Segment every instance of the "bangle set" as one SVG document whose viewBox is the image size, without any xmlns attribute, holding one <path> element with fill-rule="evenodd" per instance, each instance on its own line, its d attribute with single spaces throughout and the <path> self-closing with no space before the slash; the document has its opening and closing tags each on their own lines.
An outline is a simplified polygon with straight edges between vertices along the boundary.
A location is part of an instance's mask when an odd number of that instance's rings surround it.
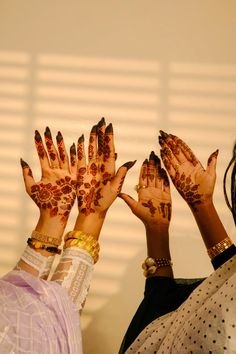
<svg viewBox="0 0 236 354">
<path fill-rule="evenodd" d="M 232 240 L 228 237 L 227 237 L 221 241 L 210 248 L 206 250 L 211 260 L 223 252 L 227 249 L 233 244 Z"/>
<path fill-rule="evenodd" d="M 86 251 L 90 254 L 93 259 L 95 264 L 98 260 L 99 256 L 99 251 L 100 249 L 98 241 L 91 234 L 87 234 L 81 231 L 78 231 L 74 230 L 76 231 L 71 231 L 66 234 L 64 240 L 65 241 L 64 245 L 64 249 L 68 248 L 69 247 L 77 247 Z"/>
<path fill-rule="evenodd" d="M 61 240 L 57 238 L 54 238 L 45 234 L 43 234 L 35 230 L 31 232 L 31 238 L 44 243 L 52 245 L 57 247 L 61 244 Z"/>
<path fill-rule="evenodd" d="M 61 250 L 57 247 L 51 246 L 49 246 L 39 241 L 35 240 L 31 239 L 33 238 L 28 238 L 27 243 L 29 246 L 30 247 L 36 250 L 40 250 L 38 249 L 44 250 L 50 253 L 57 254 L 61 254 Z"/>
<path fill-rule="evenodd" d="M 172 266 L 172 262 L 170 259 L 162 258 L 157 258 L 147 257 L 143 263 L 142 265 L 143 271 L 144 276 L 146 277 L 150 275 L 153 275 L 157 270 L 158 269 L 169 266 L 171 267 Z"/>
</svg>

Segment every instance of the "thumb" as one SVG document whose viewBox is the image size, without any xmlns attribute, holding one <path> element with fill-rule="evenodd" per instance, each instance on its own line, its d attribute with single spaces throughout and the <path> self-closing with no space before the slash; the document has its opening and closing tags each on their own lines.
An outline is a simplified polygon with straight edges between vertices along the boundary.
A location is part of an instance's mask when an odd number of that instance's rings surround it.
<svg viewBox="0 0 236 354">
<path fill-rule="evenodd" d="M 25 187 L 28 194 L 30 194 L 30 190 L 32 186 L 36 183 L 33 176 L 32 172 L 28 164 L 22 159 L 20 159 L 20 161 L 22 169 L 24 181 Z"/>
<path fill-rule="evenodd" d="M 133 213 L 138 203 L 137 201 L 130 196 L 124 193 L 120 193 L 118 196 L 125 201 L 125 203 L 129 206 L 132 211 Z"/>
<path fill-rule="evenodd" d="M 118 170 L 116 174 L 111 182 L 112 189 L 113 188 L 114 188 L 117 194 L 117 196 L 120 192 L 126 176 L 127 172 L 136 162 L 136 160 L 134 161 L 130 161 L 122 165 Z"/>
<path fill-rule="evenodd" d="M 208 159 L 207 165 L 207 169 L 206 169 L 209 174 L 211 175 L 215 175 L 216 173 L 217 155 L 218 157 L 219 150 L 217 149 L 216 151 L 212 153 Z"/>
</svg>

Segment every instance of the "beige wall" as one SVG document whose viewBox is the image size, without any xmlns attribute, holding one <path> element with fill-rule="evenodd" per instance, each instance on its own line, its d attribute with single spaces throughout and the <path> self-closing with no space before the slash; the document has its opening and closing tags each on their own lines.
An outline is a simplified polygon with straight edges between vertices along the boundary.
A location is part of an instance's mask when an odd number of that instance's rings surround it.
<svg viewBox="0 0 236 354">
<path fill-rule="evenodd" d="M 11 269 L 24 247 L 25 242 L 37 219 L 37 210 L 24 192 L 19 162 L 20 156 L 30 163 L 38 178 L 39 170 L 33 143 L 33 134 L 35 127 L 41 131 L 49 124 L 55 134 L 59 128 L 63 132 L 68 145 L 84 131 L 87 136 L 91 126 L 102 116 L 113 123 L 116 133 L 116 145 L 119 156 L 118 165 L 137 158 L 137 164 L 129 174 L 123 190 L 135 196 L 133 187 L 137 182 L 138 171 L 143 160 L 153 148 L 158 152 L 157 138 L 159 129 L 170 131 L 179 135 L 188 142 L 204 164 L 211 152 L 219 147 L 218 178 L 215 194 L 215 203 L 227 230 L 235 240 L 234 226 L 223 199 L 222 186 L 223 173 L 229 159 L 236 129 L 236 52 L 235 48 L 236 28 L 236 1 L 163 1 L 157 0 L 99 1 L 22 1 L 0 0 L 0 219 L 1 223 L 0 238 L 1 251 L 0 264 L 1 275 Z M 144 281 L 140 265 L 145 255 L 145 240 L 143 226 L 130 212 L 121 200 L 117 200 L 110 210 L 101 237 L 101 258 L 96 266 L 90 292 L 82 318 L 85 353 L 108 354 L 117 353 L 122 336 L 142 296 Z M 171 246 L 176 277 L 189 277 L 206 276 L 212 269 L 191 213 L 173 189 L 173 218 L 171 226 Z M 77 212 L 74 208 L 68 230 L 72 227 Z"/>
</svg>

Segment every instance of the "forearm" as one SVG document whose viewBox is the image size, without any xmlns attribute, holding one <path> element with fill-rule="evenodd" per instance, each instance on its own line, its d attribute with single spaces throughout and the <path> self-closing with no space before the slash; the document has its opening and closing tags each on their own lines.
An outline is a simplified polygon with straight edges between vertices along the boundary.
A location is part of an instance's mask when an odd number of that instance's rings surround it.
<svg viewBox="0 0 236 354">
<path fill-rule="evenodd" d="M 208 249 L 212 247 L 223 240 L 228 236 L 226 231 L 220 219 L 212 201 L 207 202 L 209 203 L 203 203 L 199 205 L 197 210 L 192 212 L 196 221 L 199 229 L 204 241 L 206 248 Z"/>
</svg>

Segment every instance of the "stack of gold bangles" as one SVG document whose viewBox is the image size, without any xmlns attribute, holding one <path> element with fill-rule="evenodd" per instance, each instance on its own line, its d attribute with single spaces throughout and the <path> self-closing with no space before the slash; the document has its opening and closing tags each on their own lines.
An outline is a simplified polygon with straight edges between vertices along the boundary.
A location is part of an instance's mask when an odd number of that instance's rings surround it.
<svg viewBox="0 0 236 354">
<path fill-rule="evenodd" d="M 233 244 L 232 240 L 228 237 L 227 237 L 215 245 L 208 249 L 207 248 L 207 252 L 211 260 L 223 252 L 227 249 Z"/>
<path fill-rule="evenodd" d="M 64 249 L 70 247 L 77 247 L 86 251 L 90 254 L 93 259 L 95 264 L 98 260 L 99 256 L 99 251 L 100 249 L 98 241 L 91 234 L 87 234 L 81 231 L 69 231 L 65 236 L 64 241 L 65 241 L 64 245 Z"/>
<path fill-rule="evenodd" d="M 153 275 L 157 270 L 158 269 L 169 266 L 172 266 L 172 261 L 168 259 L 164 258 L 157 258 L 147 257 L 143 263 L 142 265 L 144 277 L 145 276 Z"/>
</svg>

